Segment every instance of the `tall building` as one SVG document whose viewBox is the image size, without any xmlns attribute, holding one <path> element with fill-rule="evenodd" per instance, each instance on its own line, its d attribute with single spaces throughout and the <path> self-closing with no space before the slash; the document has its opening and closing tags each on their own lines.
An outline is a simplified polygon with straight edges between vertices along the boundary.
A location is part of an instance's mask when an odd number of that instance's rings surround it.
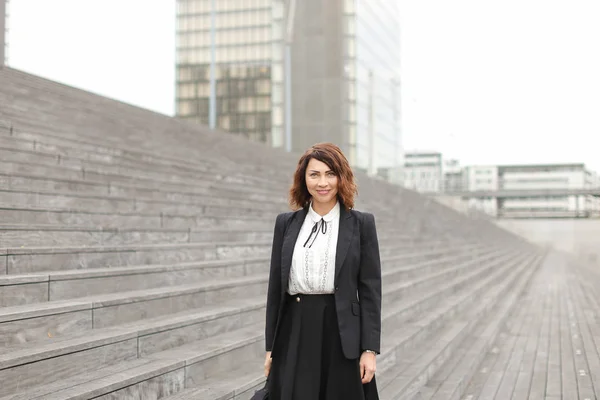
<svg viewBox="0 0 600 400">
<path fill-rule="evenodd" d="M 178 117 L 208 125 L 210 120 L 211 58 L 215 60 L 215 107 L 217 128 L 244 135 L 251 139 L 299 152 L 317 142 L 332 141 L 342 148 L 356 169 L 396 182 L 400 181 L 404 162 L 400 126 L 400 85 L 399 10 L 396 2 L 383 0 L 178 0 L 177 21 L 177 70 L 176 113 Z M 286 61 L 286 39 L 291 42 L 290 63 Z M 290 89 L 290 101 L 286 104 L 286 83 Z M 286 133 L 286 121 L 291 121 L 289 125 L 290 141 Z M 290 80 L 286 82 L 286 70 L 291 70 Z M 214 25 L 214 41 L 210 30 Z"/>
</svg>

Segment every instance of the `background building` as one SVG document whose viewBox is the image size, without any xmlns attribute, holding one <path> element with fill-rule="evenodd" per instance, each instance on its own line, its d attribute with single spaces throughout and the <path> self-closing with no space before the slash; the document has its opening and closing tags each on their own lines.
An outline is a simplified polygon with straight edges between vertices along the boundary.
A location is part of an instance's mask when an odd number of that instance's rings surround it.
<svg viewBox="0 0 600 400">
<path fill-rule="evenodd" d="M 179 118 L 210 125 L 211 59 L 214 55 L 216 71 L 216 115 L 215 126 L 276 147 L 287 147 L 294 152 L 300 152 L 316 142 L 331 141 L 341 146 L 355 169 L 396 182 L 401 182 L 403 162 L 400 123 L 400 63 L 398 6 L 393 2 L 382 0 L 359 1 L 353 0 L 336 1 L 304 0 L 295 2 L 279 0 L 218 0 L 214 11 L 211 0 L 178 0 L 177 23 L 177 70 L 176 113 Z M 291 91 L 290 104 L 286 104 L 286 66 L 291 68 Z M 286 64 L 285 43 L 291 37 L 291 64 Z M 287 144 L 286 121 L 291 121 L 291 141 Z M 211 39 L 212 20 L 215 28 L 214 48 Z"/>
<path fill-rule="evenodd" d="M 454 159 L 449 160 L 443 160 L 443 186 L 442 190 L 449 193 L 463 191 L 463 184 L 464 180 L 463 175 L 463 169 L 461 166 L 459 161 Z"/>
<path fill-rule="evenodd" d="M 478 165 L 461 167 L 458 160 L 443 160 L 443 154 L 435 152 L 408 152 L 406 156 L 404 180 L 405 187 L 424 193 L 433 194 L 445 204 L 461 210 L 476 210 L 492 216 L 508 218 L 555 218 L 578 217 L 600 217 L 600 198 L 591 194 L 583 194 L 559 193 L 577 189 L 600 189 L 600 177 L 596 172 L 588 170 L 584 164 L 494 165 Z M 559 191 L 546 196 L 532 195 L 529 191 L 534 190 Z M 513 191 L 515 195 L 503 193 L 499 198 L 494 193 L 499 191 Z M 478 192 L 475 197 L 469 197 L 468 192 Z"/>
<path fill-rule="evenodd" d="M 216 127 L 229 131 L 243 134 L 251 139 L 280 145 L 283 128 L 283 52 L 281 42 L 283 35 L 284 1 L 268 0 L 236 1 L 215 1 L 215 43 L 214 47 L 216 91 Z M 178 0 L 177 5 L 177 27 L 176 116 L 205 125 L 209 125 L 211 83 L 211 47 L 212 0 Z"/>
<path fill-rule="evenodd" d="M 497 191 L 499 187 L 498 184 L 498 166 L 469 166 L 464 168 L 463 177 L 463 191 Z M 474 209 L 485 212 L 487 214 L 495 216 L 498 212 L 497 199 L 492 197 L 479 199 L 468 199 L 468 207 Z"/>
<path fill-rule="evenodd" d="M 594 172 L 587 170 L 584 164 L 544 164 L 537 165 L 468 166 L 464 170 L 464 185 L 465 191 L 515 191 L 515 196 L 499 198 L 492 197 L 472 199 L 468 200 L 469 207 L 481 210 L 491 215 L 510 218 L 531 217 L 578 217 L 595 216 L 600 213 L 600 204 L 598 198 L 590 195 L 567 195 L 529 196 L 517 193 L 533 190 L 556 190 L 589 189 L 599 187 L 597 176 Z"/>
<path fill-rule="evenodd" d="M 498 167 L 499 190 L 566 189 L 588 189 L 597 187 L 597 180 L 594 173 L 586 169 L 585 164 L 548 164 L 544 165 L 510 165 Z M 586 216 L 599 213 L 598 199 L 590 196 L 557 195 L 559 196 L 535 197 L 518 197 L 499 200 L 498 209 L 500 215 L 507 217 L 547 216 L 565 217 L 570 216 Z"/>
<path fill-rule="evenodd" d="M 443 173 L 442 154 L 437 152 L 408 152 L 405 154 L 404 177 L 404 186 L 417 191 L 427 193 L 438 193 L 442 191 L 443 187 Z"/>
</svg>

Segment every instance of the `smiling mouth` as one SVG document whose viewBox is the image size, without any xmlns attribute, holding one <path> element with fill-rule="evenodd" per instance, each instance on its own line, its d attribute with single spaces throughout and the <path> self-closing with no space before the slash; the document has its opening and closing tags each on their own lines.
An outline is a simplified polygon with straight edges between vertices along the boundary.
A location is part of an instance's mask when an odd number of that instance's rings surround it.
<svg viewBox="0 0 600 400">
<path fill-rule="evenodd" d="M 322 194 L 326 194 L 330 191 L 328 190 L 317 190 L 317 193 Z"/>
</svg>

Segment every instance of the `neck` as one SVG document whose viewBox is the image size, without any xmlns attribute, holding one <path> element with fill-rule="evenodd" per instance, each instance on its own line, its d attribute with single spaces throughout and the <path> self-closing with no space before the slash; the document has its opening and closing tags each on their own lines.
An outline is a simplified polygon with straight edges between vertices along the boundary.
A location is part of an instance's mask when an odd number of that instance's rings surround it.
<svg viewBox="0 0 600 400">
<path fill-rule="evenodd" d="M 312 207 L 315 212 L 321 216 L 323 216 L 327 214 L 334 208 L 337 203 L 337 199 L 333 199 L 331 202 L 325 203 L 318 203 L 313 201 L 312 203 Z"/>
</svg>

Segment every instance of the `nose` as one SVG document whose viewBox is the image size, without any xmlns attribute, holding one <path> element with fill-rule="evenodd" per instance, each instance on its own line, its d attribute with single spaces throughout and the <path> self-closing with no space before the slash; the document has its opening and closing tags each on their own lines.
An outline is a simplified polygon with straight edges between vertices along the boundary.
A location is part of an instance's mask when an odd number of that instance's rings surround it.
<svg viewBox="0 0 600 400">
<path fill-rule="evenodd" d="M 318 185 L 321 187 L 323 187 L 327 186 L 327 180 L 325 176 L 321 176 L 319 179 Z"/>
</svg>

